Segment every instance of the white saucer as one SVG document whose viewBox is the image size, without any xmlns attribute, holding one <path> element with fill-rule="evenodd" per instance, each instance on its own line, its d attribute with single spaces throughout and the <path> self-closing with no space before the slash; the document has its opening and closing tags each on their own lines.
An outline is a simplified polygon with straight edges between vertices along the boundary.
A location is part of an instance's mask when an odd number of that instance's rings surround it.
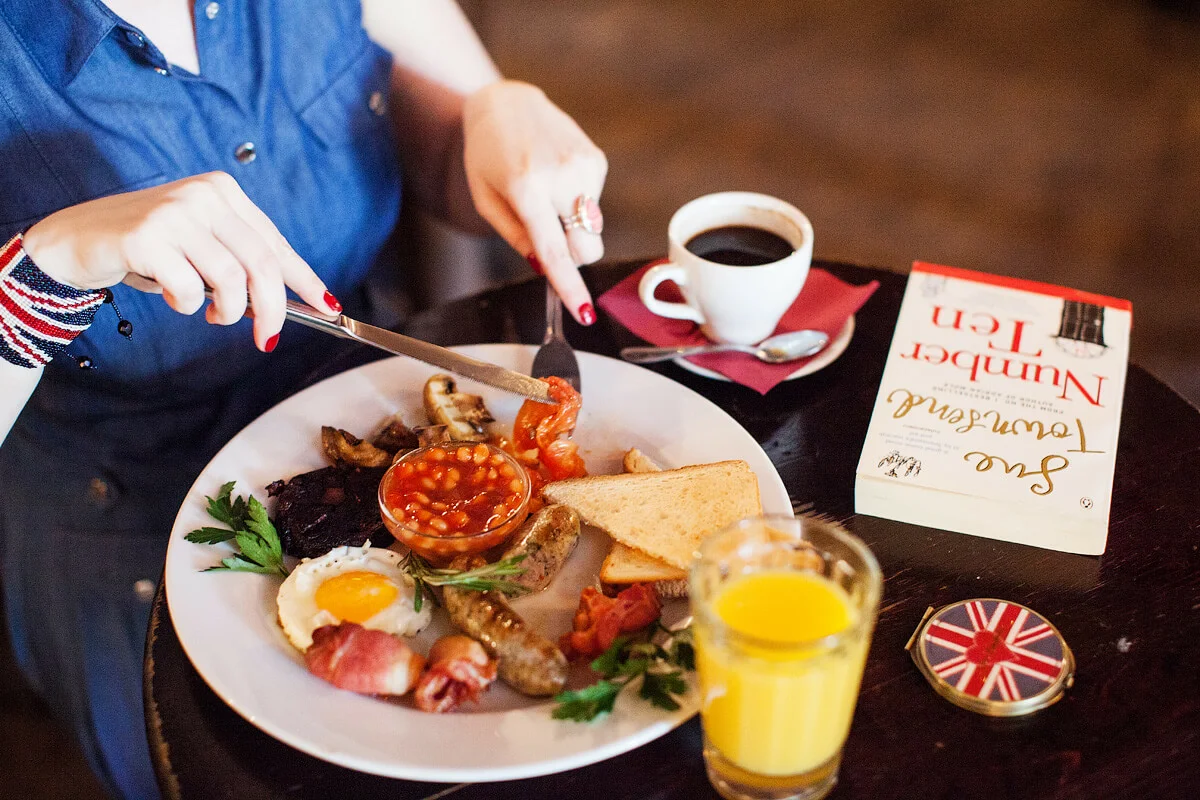
<svg viewBox="0 0 1200 800">
<path fill-rule="evenodd" d="M 824 368 L 838 359 L 847 348 L 855 329 L 855 316 L 851 315 L 838 333 L 824 350 L 783 380 L 789 381 L 812 374 Z M 722 381 L 730 382 L 729 378 L 717 372 L 698 366 L 686 358 L 678 358 L 673 361 L 681 367 L 697 375 Z"/>
</svg>

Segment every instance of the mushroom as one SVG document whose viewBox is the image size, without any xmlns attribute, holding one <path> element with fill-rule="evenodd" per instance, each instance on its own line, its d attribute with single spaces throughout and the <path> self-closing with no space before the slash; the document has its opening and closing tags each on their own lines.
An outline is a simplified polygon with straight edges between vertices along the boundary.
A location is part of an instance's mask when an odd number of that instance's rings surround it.
<svg viewBox="0 0 1200 800">
<path fill-rule="evenodd" d="M 381 431 L 373 438 L 372 445 L 393 454 L 414 449 L 420 446 L 417 433 L 406 426 L 398 413 L 387 420 Z"/>
<path fill-rule="evenodd" d="M 392 454 L 358 438 L 346 431 L 328 426 L 322 426 L 321 431 L 322 446 L 327 457 L 334 464 L 342 463 L 363 467 L 385 467 L 391 464 L 393 459 Z"/>
<path fill-rule="evenodd" d="M 449 443 L 453 441 L 449 434 L 448 426 L 444 425 L 431 425 L 427 426 L 419 427 L 413 429 L 418 438 L 419 446 L 423 447 L 432 445 Z"/>
<path fill-rule="evenodd" d="M 494 421 L 481 396 L 457 392 L 454 380 L 449 375 L 439 374 L 432 377 L 426 382 L 423 395 L 425 409 L 433 425 L 445 425 L 451 441 L 484 441 L 487 437 L 486 425 Z"/>
</svg>

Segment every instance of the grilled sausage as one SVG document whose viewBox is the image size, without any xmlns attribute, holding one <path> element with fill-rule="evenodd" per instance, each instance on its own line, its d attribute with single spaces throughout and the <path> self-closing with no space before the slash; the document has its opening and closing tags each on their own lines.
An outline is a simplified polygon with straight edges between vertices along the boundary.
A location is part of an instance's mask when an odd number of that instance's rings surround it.
<svg viewBox="0 0 1200 800">
<path fill-rule="evenodd" d="M 502 594 L 495 592 L 481 592 L 446 586 L 443 591 L 443 600 L 453 625 L 482 644 L 489 655 L 499 660 L 499 678 L 517 691 L 529 696 L 549 696 L 561 691 L 567 679 L 568 660 L 557 646 L 533 630 L 508 604 Z M 454 569 L 469 570 L 487 563 L 479 556 L 457 558 L 450 566 Z"/>
<path fill-rule="evenodd" d="M 521 555 L 525 556 L 520 565 L 525 571 L 512 580 L 536 592 L 547 587 L 575 548 L 580 534 L 580 521 L 577 512 L 564 504 L 546 505 L 529 518 L 516 533 L 503 555 L 505 559 Z"/>
</svg>

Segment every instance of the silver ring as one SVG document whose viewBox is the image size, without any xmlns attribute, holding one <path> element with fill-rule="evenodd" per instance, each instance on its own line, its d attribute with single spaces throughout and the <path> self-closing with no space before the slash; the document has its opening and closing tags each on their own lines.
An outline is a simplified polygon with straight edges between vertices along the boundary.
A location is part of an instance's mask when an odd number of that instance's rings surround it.
<svg viewBox="0 0 1200 800">
<path fill-rule="evenodd" d="M 579 228 L 590 234 L 599 235 L 603 229 L 603 216 L 596 200 L 588 195 L 582 194 L 575 199 L 573 214 L 560 218 L 564 231 L 569 231 L 574 228 Z"/>
</svg>

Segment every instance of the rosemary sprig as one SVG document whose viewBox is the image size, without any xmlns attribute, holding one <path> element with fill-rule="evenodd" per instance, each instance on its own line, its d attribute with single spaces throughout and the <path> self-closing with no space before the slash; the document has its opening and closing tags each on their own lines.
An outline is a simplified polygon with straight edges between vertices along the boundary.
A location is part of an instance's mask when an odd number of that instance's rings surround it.
<svg viewBox="0 0 1200 800">
<path fill-rule="evenodd" d="M 504 578 L 522 574 L 525 569 L 519 565 L 527 556 L 522 554 L 474 569 L 466 571 L 432 567 L 426 559 L 410 551 L 401 562 L 401 568 L 408 573 L 415 583 L 414 610 L 420 612 L 426 595 L 435 605 L 439 602 L 429 586 L 449 586 L 481 592 L 496 591 L 508 595 L 514 595 L 529 592 L 528 587 Z"/>
<path fill-rule="evenodd" d="M 608 648 L 591 662 L 590 668 L 602 677 L 593 684 L 578 690 L 562 692 L 554 697 L 556 705 L 552 712 L 552 718 L 586 722 L 612 711 L 617 697 L 625 686 L 640 677 L 639 696 L 660 708 L 671 711 L 681 708 L 677 698 L 687 692 L 687 685 L 682 673 L 695 669 L 690 627 L 671 631 L 657 622 L 637 634 L 616 638 Z M 668 635 L 661 643 L 652 642 L 652 637 L 661 631 Z"/>
<path fill-rule="evenodd" d="M 248 499 L 231 497 L 235 481 L 222 485 L 216 498 L 206 497 L 208 514 L 230 528 L 204 527 L 192 531 L 185 536 L 186 541 L 201 544 L 214 544 L 234 540 L 240 551 L 204 571 L 233 571 L 286 575 L 288 571 L 283 561 L 282 547 L 276 530 L 263 505 L 251 495 Z"/>
</svg>

